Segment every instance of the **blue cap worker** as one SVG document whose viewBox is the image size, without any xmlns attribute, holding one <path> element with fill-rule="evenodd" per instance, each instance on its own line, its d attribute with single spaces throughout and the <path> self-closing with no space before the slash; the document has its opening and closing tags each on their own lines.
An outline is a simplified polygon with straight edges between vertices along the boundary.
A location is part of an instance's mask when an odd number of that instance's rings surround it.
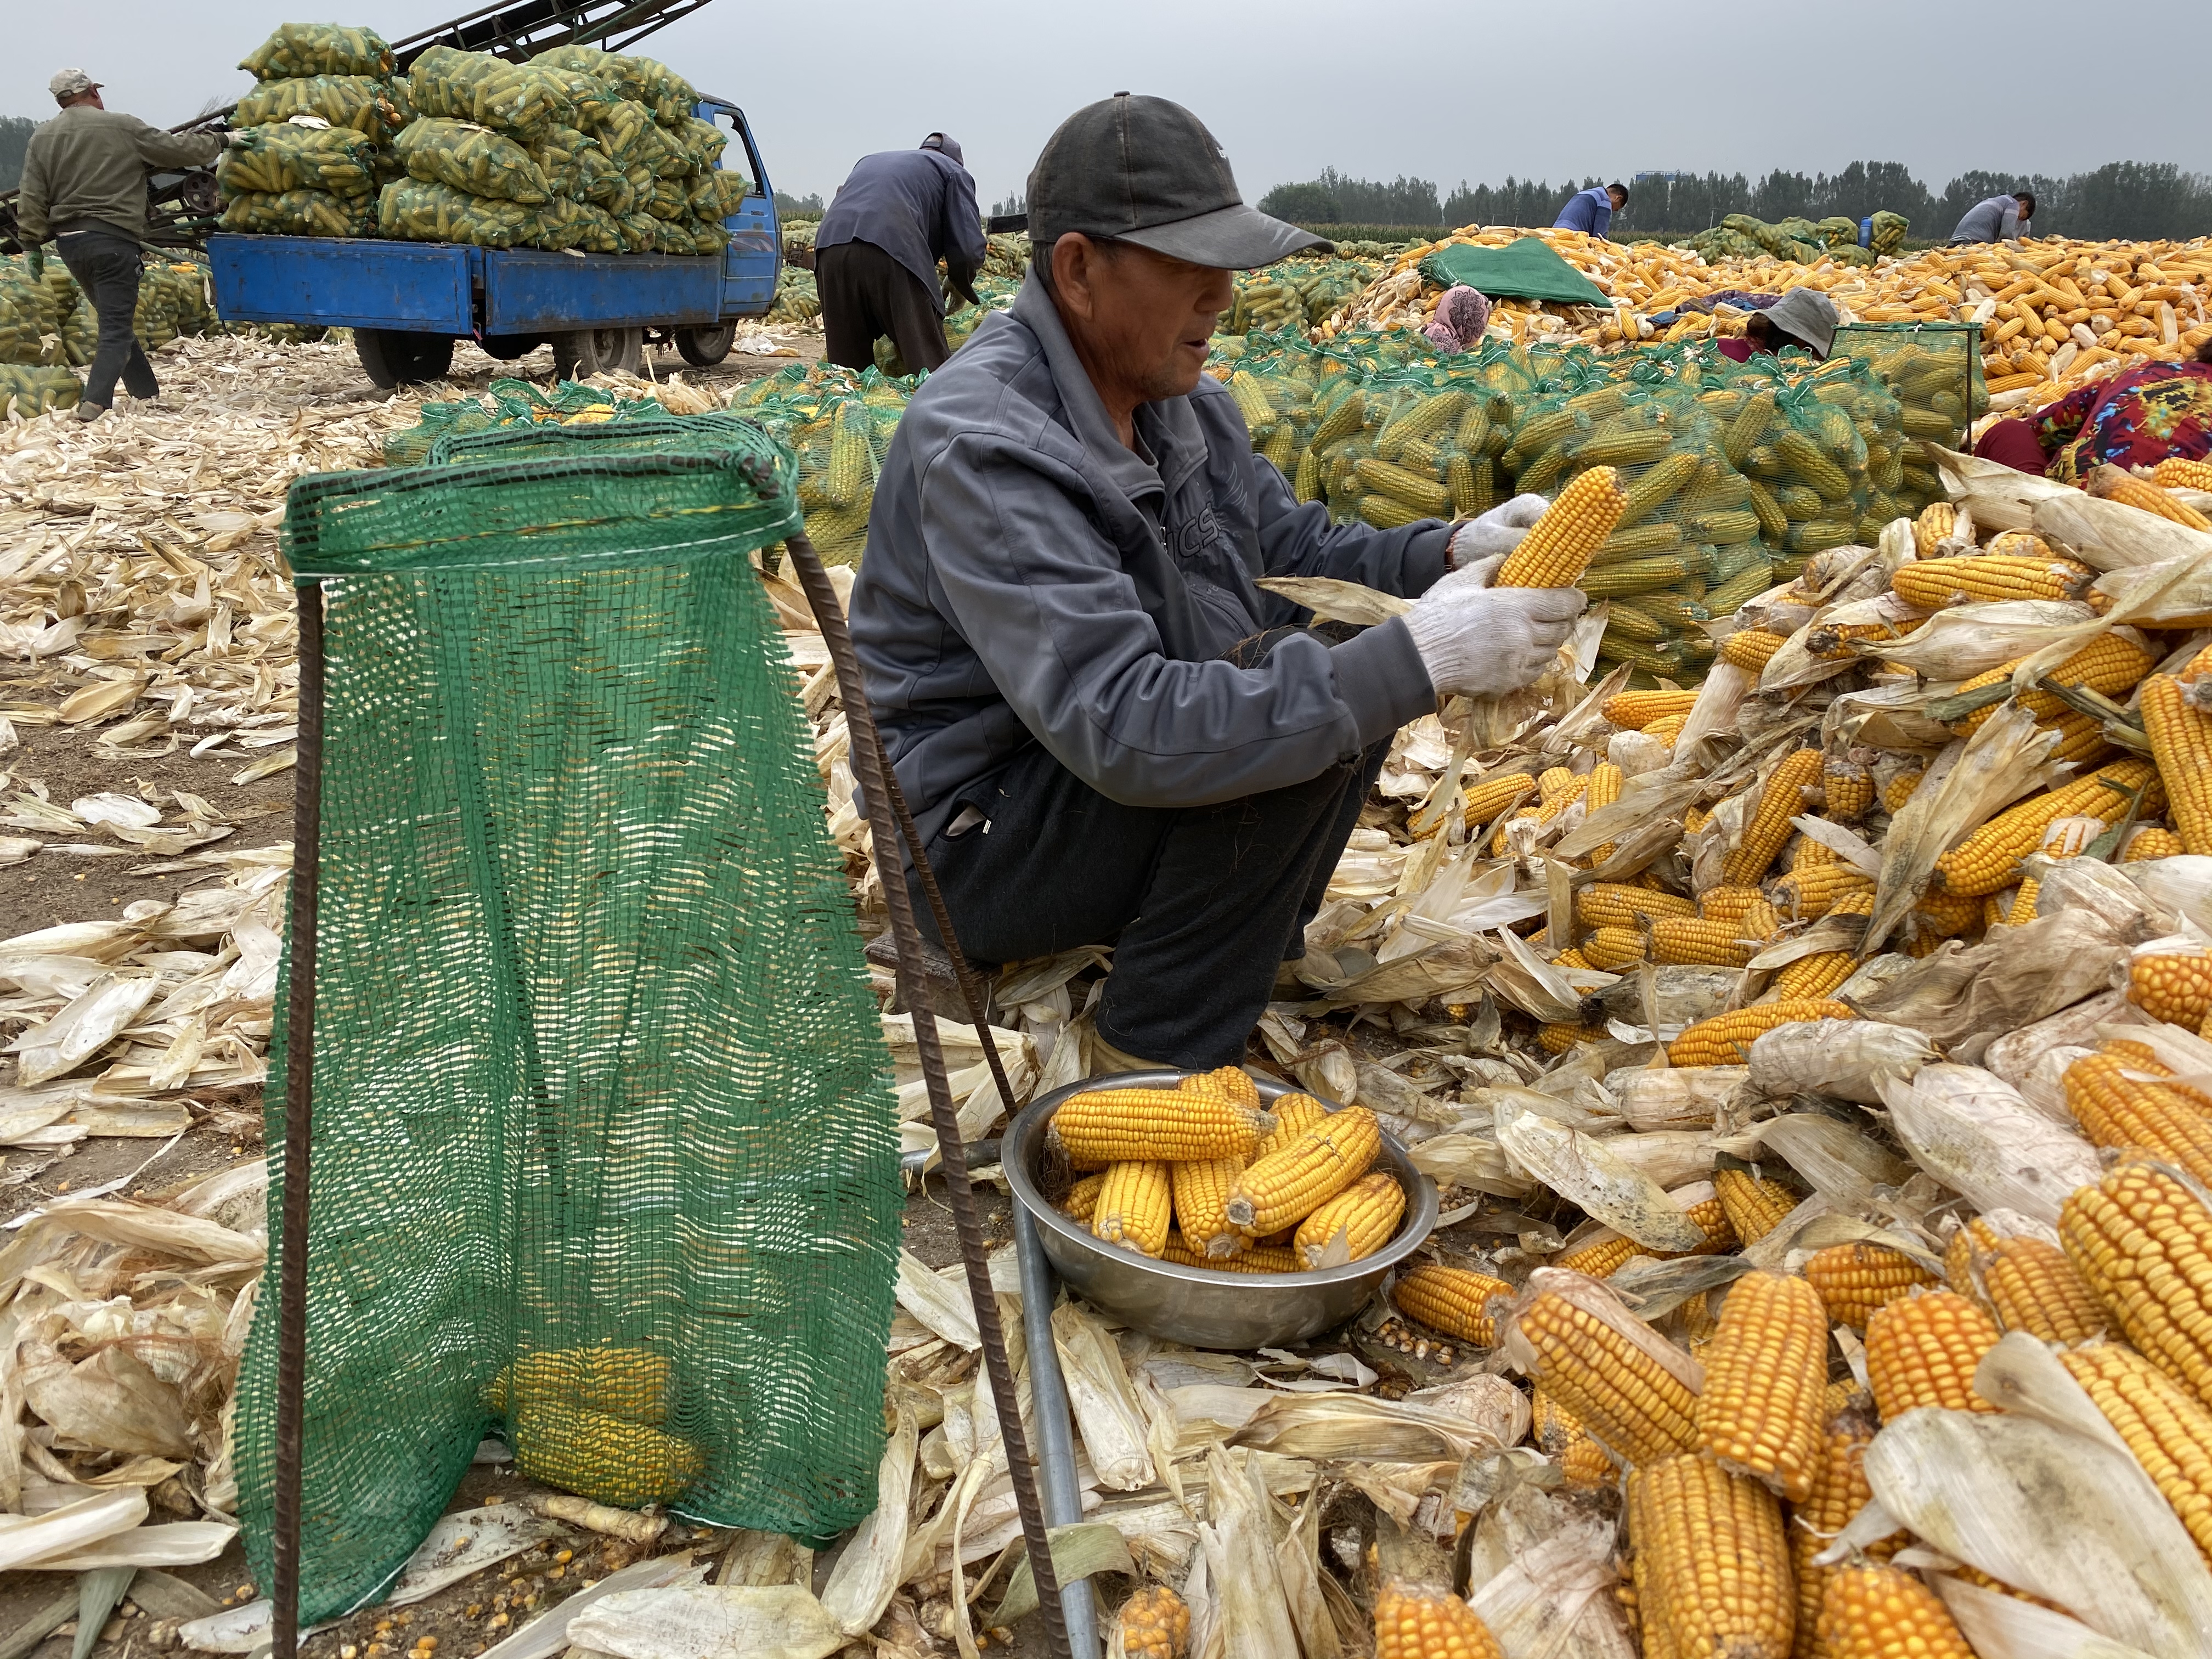
<svg viewBox="0 0 2212 1659">
<path fill-rule="evenodd" d="M 1617 181 L 1607 186 L 1591 186 L 1570 198 L 1555 221 L 1553 228 L 1583 232 L 1601 238 L 1607 235 L 1612 216 L 1626 206 L 1630 196 L 1627 186 Z"/>
<path fill-rule="evenodd" d="M 938 284 L 938 262 L 944 261 L 949 285 L 966 303 L 975 303 L 972 283 L 987 250 L 973 180 L 957 143 L 941 132 L 932 132 L 915 149 L 872 154 L 857 162 L 822 219 L 815 240 L 816 275 L 829 360 L 860 371 L 872 363 L 874 340 L 887 336 L 894 342 L 908 373 L 939 368 L 950 353 L 943 326 L 945 306 Z"/>
<path fill-rule="evenodd" d="M 1115 951 L 1094 1032 L 1109 1069 L 1159 1064 L 1206 1070 L 1240 1060 L 1285 963 L 1293 963 L 1395 732 L 1449 695 L 1501 695 L 1544 673 L 1585 602 L 1577 590 L 1492 589 L 1491 576 L 1546 505 L 1527 495 L 1462 524 L 1333 525 L 1322 502 L 1299 503 L 1274 465 L 1255 454 L 1239 405 L 1204 369 L 1216 325 L 1234 300 L 1233 274 L 1327 242 L 1245 204 L 1218 145 L 1191 111 L 1161 99 L 1120 94 L 1078 111 L 1049 137 L 1027 184 L 1033 266 L 1011 311 L 992 314 L 909 403 L 884 459 L 851 607 L 854 639 L 880 726 L 964 951 L 995 964 L 1099 944 Z M 1295 574 L 1352 580 L 1413 601 L 1407 614 L 1355 632 L 1325 625 L 1256 581 Z"/>
</svg>

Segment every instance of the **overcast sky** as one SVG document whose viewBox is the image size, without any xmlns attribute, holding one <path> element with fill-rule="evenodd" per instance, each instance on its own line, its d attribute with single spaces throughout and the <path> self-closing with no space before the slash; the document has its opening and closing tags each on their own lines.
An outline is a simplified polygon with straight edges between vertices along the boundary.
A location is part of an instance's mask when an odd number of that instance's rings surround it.
<svg viewBox="0 0 2212 1659">
<path fill-rule="evenodd" d="M 960 139 L 985 206 L 1021 187 L 1044 137 L 1073 108 L 1122 88 L 1166 96 L 1194 108 L 1221 142 L 1249 198 L 1331 165 L 1359 177 L 1430 177 L 1446 192 L 1457 182 L 1625 175 L 1644 169 L 1834 171 L 1853 160 L 1901 160 L 1934 189 L 1967 167 L 2063 174 L 2117 160 L 2163 161 L 2212 172 L 2199 96 L 2127 93 L 2151 68 L 2112 58 L 2112 45 L 2203 39 L 2203 1 L 2146 0 L 2109 39 L 2080 9 L 2046 0 L 1968 0 L 1960 7 L 1866 0 L 1848 7 L 1784 6 L 1741 23 L 1725 8 L 1680 10 L 1604 0 L 1572 8 L 1199 0 L 1120 0 L 1113 5 L 933 6 L 901 0 L 723 1 L 651 37 L 639 47 L 745 109 L 776 187 L 829 196 L 859 155 L 913 145 L 935 127 Z M 0 113 L 46 116 L 46 78 L 58 67 L 81 66 L 106 83 L 107 103 L 164 126 L 236 96 L 251 83 L 234 65 L 279 21 L 325 15 L 325 7 L 240 0 L 182 8 L 171 0 L 9 0 L 7 63 L 0 66 Z M 465 0 L 349 0 L 343 16 L 398 39 L 461 13 Z M 2106 53 L 2085 79 L 2071 52 L 2095 53 Z"/>
</svg>

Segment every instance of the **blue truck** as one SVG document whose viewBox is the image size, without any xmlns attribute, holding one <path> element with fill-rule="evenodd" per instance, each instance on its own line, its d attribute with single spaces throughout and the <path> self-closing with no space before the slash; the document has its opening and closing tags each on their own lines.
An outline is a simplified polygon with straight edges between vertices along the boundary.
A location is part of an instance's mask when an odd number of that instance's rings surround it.
<svg viewBox="0 0 2212 1659">
<path fill-rule="evenodd" d="M 774 302 L 781 259 L 781 232 L 772 190 L 743 111 L 726 100 L 702 98 L 695 113 L 731 134 L 720 165 L 742 158 L 752 188 L 725 224 L 731 240 L 722 256 L 608 255 L 386 240 L 219 234 L 206 238 L 216 307 L 222 320 L 351 328 L 362 368 L 379 388 L 434 380 L 449 370 L 456 340 L 471 338 L 495 357 L 510 362 L 550 342 L 560 378 L 581 378 L 603 370 L 639 371 L 647 340 L 672 343 L 688 362 L 708 367 L 729 355 L 738 319 L 764 315 Z"/>
</svg>

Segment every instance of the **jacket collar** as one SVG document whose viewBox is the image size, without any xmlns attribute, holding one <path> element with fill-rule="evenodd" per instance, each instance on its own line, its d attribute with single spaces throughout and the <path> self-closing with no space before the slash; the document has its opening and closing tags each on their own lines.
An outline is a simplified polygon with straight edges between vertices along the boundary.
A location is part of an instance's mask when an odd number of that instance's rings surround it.
<svg viewBox="0 0 2212 1659">
<path fill-rule="evenodd" d="M 1011 312 L 1039 341 L 1072 430 L 1094 465 L 1132 502 L 1148 494 L 1170 495 L 1204 463 L 1206 445 L 1188 396 L 1140 405 L 1135 412 L 1136 435 L 1152 453 L 1151 461 L 1123 445 L 1069 338 L 1050 295 L 1032 272 L 1026 276 Z"/>
</svg>

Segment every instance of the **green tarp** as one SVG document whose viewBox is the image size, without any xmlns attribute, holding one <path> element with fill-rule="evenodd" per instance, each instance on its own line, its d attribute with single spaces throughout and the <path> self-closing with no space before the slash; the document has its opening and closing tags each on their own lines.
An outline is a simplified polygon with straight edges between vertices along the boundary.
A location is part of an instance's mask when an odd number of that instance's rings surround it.
<svg viewBox="0 0 2212 1659">
<path fill-rule="evenodd" d="M 1425 278 L 1448 287 L 1455 283 L 1473 287 L 1492 299 L 1510 297 L 1606 307 L 1612 303 L 1604 292 L 1579 274 L 1542 240 L 1525 236 L 1501 248 L 1455 243 L 1443 247 L 1422 260 L 1419 268 Z"/>
</svg>

